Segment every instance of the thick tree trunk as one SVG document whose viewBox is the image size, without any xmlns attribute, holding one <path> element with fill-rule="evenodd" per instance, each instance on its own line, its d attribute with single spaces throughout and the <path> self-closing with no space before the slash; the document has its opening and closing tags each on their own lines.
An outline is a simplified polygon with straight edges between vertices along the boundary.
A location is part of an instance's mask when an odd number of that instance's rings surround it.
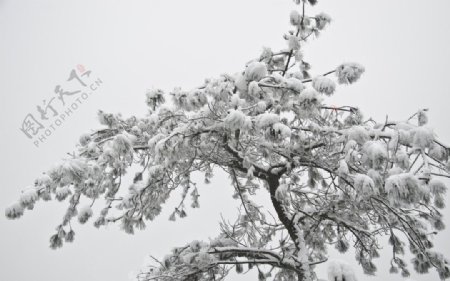
<svg viewBox="0 0 450 281">
<path fill-rule="evenodd" d="M 279 186 L 279 178 L 274 176 L 273 176 L 268 179 L 269 189 L 271 197 L 271 200 L 278 217 L 282 223 L 285 227 L 294 243 L 298 242 L 298 237 L 297 233 L 296 233 L 291 220 L 288 216 L 284 208 L 281 203 L 277 200 L 275 195 L 276 191 Z"/>
<path fill-rule="evenodd" d="M 279 177 L 275 176 L 270 176 L 267 180 L 272 203 L 279 219 L 284 226 L 288 232 L 290 237 L 297 248 L 297 243 L 299 238 L 296 232 L 291 219 L 286 212 L 281 202 L 278 201 L 275 196 L 277 188 L 279 187 Z M 304 281 L 304 274 L 300 273 L 297 273 L 297 277 L 298 281 Z M 301 270 L 301 265 L 298 265 L 297 269 Z M 296 250 L 299 251 L 298 247 Z"/>
</svg>

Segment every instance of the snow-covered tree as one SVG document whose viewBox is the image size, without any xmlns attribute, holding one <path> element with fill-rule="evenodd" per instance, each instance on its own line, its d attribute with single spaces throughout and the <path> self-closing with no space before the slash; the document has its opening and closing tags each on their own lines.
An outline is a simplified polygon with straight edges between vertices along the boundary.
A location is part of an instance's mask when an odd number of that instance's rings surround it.
<svg viewBox="0 0 450 281">
<path fill-rule="evenodd" d="M 323 13 L 308 17 L 304 10 L 316 0 L 293 0 L 298 5 L 290 15 L 291 28 L 285 36 L 286 48 L 277 52 L 265 47 L 259 56 L 247 63 L 241 72 L 206 80 L 201 87 L 187 91 L 177 88 L 169 93 L 156 89 L 147 92 L 148 116 L 123 119 L 121 115 L 99 112 L 99 120 L 103 127 L 80 138 L 77 152 L 39 177 L 32 186 L 23 191 L 18 201 L 4 211 L 9 219 L 19 218 L 39 200 L 68 201 L 68 207 L 56 232 L 50 239 L 50 247 L 55 249 L 74 240 L 73 219 L 83 224 L 91 220 L 96 227 L 117 222 L 125 232 L 132 233 L 159 215 L 167 199 L 177 190 L 182 190 L 182 200 L 169 219 L 174 220 L 187 216 L 186 208 L 199 208 L 199 194 L 192 176 L 202 174 L 207 184 L 219 168 L 230 176 L 230 191 L 242 207 L 234 223 L 222 222 L 217 238 L 206 241 L 194 241 L 187 245 L 177 247 L 137 277 L 141 280 L 222 280 L 233 267 L 239 274 L 246 268 L 258 271 L 259 280 L 316 280 L 314 266 L 327 261 L 327 248 L 331 246 L 343 253 L 354 247 L 355 257 L 366 274 L 374 274 L 382 237 L 387 237 L 392 251 L 390 271 L 408 277 L 410 265 L 403 259 L 407 247 L 413 256 L 412 267 L 422 274 L 435 267 L 442 279 L 450 277 L 449 265 L 443 255 L 433 250 L 431 236 L 444 229 L 442 217 L 446 187 L 439 177 L 450 177 L 449 147 L 439 140 L 427 123 L 427 109 L 420 110 L 401 121 L 387 119 L 380 122 L 365 118 L 359 109 L 353 106 L 330 106 L 326 104 L 327 97 L 336 93 L 337 86 L 355 83 L 364 72 L 364 67 L 356 63 L 344 63 L 321 75 L 311 75 L 309 64 L 302 55 L 302 47 L 310 38 L 317 37 L 330 22 L 330 17 Z M 356 280 L 351 268 L 344 263 L 330 263 L 329 280 Z M 123 177 L 132 166 L 142 166 L 129 185 L 124 184 Z M 256 193 L 269 197 L 273 206 L 259 206 L 254 200 Z"/>
</svg>

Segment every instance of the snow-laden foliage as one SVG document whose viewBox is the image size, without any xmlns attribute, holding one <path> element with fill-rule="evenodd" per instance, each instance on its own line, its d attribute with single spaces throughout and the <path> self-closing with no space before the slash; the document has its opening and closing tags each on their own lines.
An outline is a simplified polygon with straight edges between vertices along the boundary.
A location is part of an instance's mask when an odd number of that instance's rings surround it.
<svg viewBox="0 0 450 281">
<path fill-rule="evenodd" d="M 159 215 L 166 201 L 175 190 L 181 190 L 182 200 L 168 218 L 173 221 L 187 217 L 188 209 L 200 207 L 200 193 L 191 177 L 194 173 L 204 175 L 205 183 L 209 182 L 218 168 L 226 171 L 230 178 L 230 194 L 242 204 L 235 223 L 221 222 L 218 238 L 207 242 L 196 241 L 175 249 L 163 259 L 157 260 L 137 277 L 141 280 L 222 280 L 233 267 L 239 274 L 249 269 L 257 270 L 259 279 L 315 281 L 314 265 L 327 261 L 327 248 L 332 245 L 343 254 L 353 245 L 357 260 L 366 274 L 375 274 L 380 238 L 386 235 L 392 248 L 391 272 L 409 276 L 409 266 L 402 257 L 408 247 L 414 258 L 411 266 L 422 274 L 434 267 L 443 279 L 450 276 L 448 261 L 433 249 L 432 237 L 444 228 L 441 210 L 444 206 L 445 184 L 438 177 L 449 177 L 449 149 L 427 125 L 427 110 L 422 109 L 403 121 L 385 120 L 378 122 L 364 116 L 358 108 L 351 106 L 330 106 L 326 104 L 328 96 L 337 93 L 337 85 L 354 83 L 361 77 L 365 68 L 355 63 L 345 63 L 326 73 L 317 73 L 311 78 L 311 66 L 302 55 L 302 46 L 311 38 L 316 37 L 331 22 L 330 17 L 323 13 L 313 16 L 305 15 L 306 4 L 314 5 L 317 1 L 294 0 L 301 7 L 290 14 L 291 30 L 285 35 L 286 49 L 276 52 L 267 47 L 237 73 L 206 79 L 203 86 L 189 91 L 177 88 L 168 93 L 158 89 L 149 90 L 147 94 L 148 116 L 124 118 L 119 115 L 99 111 L 99 120 L 103 127 L 90 134 L 81 135 L 77 152 L 40 176 L 32 187 L 25 188 L 18 200 L 5 209 L 5 215 L 11 219 L 19 218 L 39 201 L 54 199 L 68 203 L 68 208 L 50 241 L 51 248 L 56 248 L 74 240 L 76 221 L 100 227 L 117 222 L 125 232 L 132 233 Z M 357 280 L 350 268 L 342 263 L 331 263 L 329 272 L 330 280 Z M 270 198 L 273 206 L 260 206 L 253 201 L 256 190 Z M 123 177 L 132 165 L 141 166 L 132 183 L 123 183 Z"/>
<path fill-rule="evenodd" d="M 341 84 L 350 84 L 356 82 L 364 72 L 365 71 L 364 67 L 356 63 L 346 63 L 348 64 L 343 64 L 336 68 L 336 74 L 338 78 L 338 82 Z"/>
<path fill-rule="evenodd" d="M 357 279 L 353 270 L 348 264 L 343 261 L 333 260 L 335 261 L 330 261 L 329 265 L 328 266 L 328 280 L 331 281 L 357 281 Z"/>
<path fill-rule="evenodd" d="M 335 90 L 336 86 L 336 84 L 331 78 L 324 76 L 317 76 L 313 79 L 312 84 L 313 88 L 319 92 L 329 96 L 333 94 Z"/>
</svg>

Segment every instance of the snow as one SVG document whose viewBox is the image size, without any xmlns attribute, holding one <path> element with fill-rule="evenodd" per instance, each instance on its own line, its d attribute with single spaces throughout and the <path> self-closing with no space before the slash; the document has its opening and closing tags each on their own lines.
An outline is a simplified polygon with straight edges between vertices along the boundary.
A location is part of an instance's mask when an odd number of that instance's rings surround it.
<svg viewBox="0 0 450 281">
<path fill-rule="evenodd" d="M 266 64 L 261 62 L 251 62 L 247 67 L 244 74 L 247 81 L 258 81 L 265 77 L 268 73 Z"/>
<path fill-rule="evenodd" d="M 294 35 L 289 35 L 287 39 L 288 47 L 288 49 L 292 51 L 296 51 L 300 49 L 300 42 L 298 37 Z"/>
<path fill-rule="evenodd" d="M 90 206 L 91 205 L 86 205 L 80 209 L 78 215 L 78 221 L 82 224 L 84 224 L 93 214 L 92 210 Z"/>
<path fill-rule="evenodd" d="M 409 145 L 411 141 L 412 140 L 410 131 L 401 129 L 399 129 L 398 132 L 398 142 L 401 144 L 407 144 Z"/>
<path fill-rule="evenodd" d="M 216 260 L 213 256 L 209 254 L 204 252 L 201 252 L 197 254 L 196 259 L 196 266 L 198 266 L 200 268 L 205 268 L 214 263 Z"/>
<path fill-rule="evenodd" d="M 133 151 L 133 142 L 135 141 L 136 137 L 130 134 L 124 133 L 117 135 L 113 140 L 112 147 L 117 153 L 121 154 L 125 154 L 129 153 Z"/>
<path fill-rule="evenodd" d="M 424 110 L 420 110 L 417 117 L 419 126 L 422 126 L 427 124 L 428 123 L 428 119 L 427 112 Z"/>
<path fill-rule="evenodd" d="M 86 133 L 82 135 L 81 135 L 79 139 L 79 143 L 83 146 L 87 145 L 91 140 L 91 138 L 90 134 Z"/>
<path fill-rule="evenodd" d="M 429 156 L 436 159 L 440 161 L 443 161 L 447 159 L 448 155 L 448 154 L 447 150 L 440 145 L 436 143 L 432 143 L 431 147 L 428 152 Z"/>
<path fill-rule="evenodd" d="M 70 188 L 67 184 L 66 186 L 58 187 L 57 187 L 55 191 L 55 195 L 56 199 L 60 201 L 61 201 L 68 197 L 67 196 L 71 194 Z"/>
<path fill-rule="evenodd" d="M 293 10 L 292 12 L 291 10 L 290 17 L 290 21 L 291 25 L 296 26 L 298 26 L 301 22 L 301 18 L 302 18 L 300 14 L 297 10 Z"/>
<path fill-rule="evenodd" d="M 68 184 L 72 182 L 77 182 L 81 178 L 83 178 L 83 176 L 87 170 L 87 164 L 83 160 L 79 159 L 66 159 L 61 162 L 51 169 L 48 174 L 52 180 L 56 180 L 63 184 Z"/>
<path fill-rule="evenodd" d="M 385 184 L 385 190 L 388 194 L 388 199 L 393 206 L 397 206 L 406 205 L 417 202 L 421 199 L 422 193 L 421 195 L 422 190 L 420 187 L 420 183 L 417 178 L 413 175 L 409 173 L 403 173 L 399 174 L 395 174 L 388 177 Z"/>
<path fill-rule="evenodd" d="M 277 189 L 275 193 L 275 198 L 281 202 L 287 199 L 288 197 L 288 193 L 289 189 L 288 185 L 284 184 L 281 184 Z"/>
<path fill-rule="evenodd" d="M 388 174 L 389 176 L 396 175 L 403 173 L 403 169 L 399 167 L 394 167 L 388 170 Z"/>
<path fill-rule="evenodd" d="M 148 122 L 150 125 L 154 125 L 157 124 L 158 120 L 159 122 L 159 115 L 154 113 L 153 113 L 151 114 L 150 114 L 148 118 Z"/>
<path fill-rule="evenodd" d="M 354 140 L 355 141 L 359 144 L 361 145 L 365 143 L 369 138 L 369 135 L 366 129 L 362 126 L 355 126 L 351 128 L 349 128 L 346 132 L 346 133 L 350 140 Z"/>
<path fill-rule="evenodd" d="M 131 134 L 135 135 L 139 135 L 143 132 L 142 131 L 139 127 L 135 125 L 135 127 L 134 125 L 131 129 Z"/>
<path fill-rule="evenodd" d="M 308 102 L 316 104 L 317 103 L 321 100 L 316 90 L 309 88 L 307 89 L 306 89 L 301 93 L 299 101 L 300 103 L 308 101 Z"/>
<path fill-rule="evenodd" d="M 270 75 L 271 80 L 275 81 L 274 82 L 279 84 L 284 82 L 285 81 L 285 77 L 280 74 L 281 73 L 275 72 Z"/>
<path fill-rule="evenodd" d="M 399 141 L 399 134 L 398 132 L 394 132 L 393 134 L 392 132 L 390 139 L 388 143 L 388 148 L 393 151 L 397 150 L 398 149 Z"/>
<path fill-rule="evenodd" d="M 238 73 L 235 79 L 235 85 L 239 92 L 246 92 L 248 89 L 248 82 L 245 75 Z"/>
<path fill-rule="evenodd" d="M 154 148 L 159 141 L 160 141 L 166 137 L 167 136 L 161 133 L 157 134 L 150 139 L 149 138 L 148 145 L 150 148 Z"/>
<path fill-rule="evenodd" d="M 256 118 L 256 126 L 259 128 L 264 128 L 272 125 L 279 122 L 280 120 L 280 119 L 279 115 L 272 113 L 265 113 L 258 115 Z"/>
<path fill-rule="evenodd" d="M 109 127 L 114 127 L 117 125 L 117 121 L 116 117 L 112 114 L 106 113 L 100 110 L 98 113 L 98 119 L 100 123 L 100 124 L 105 125 Z"/>
<path fill-rule="evenodd" d="M 433 177 L 428 184 L 429 187 L 432 194 L 438 196 L 443 196 L 446 192 L 447 188 L 445 184 L 440 180 L 434 177 Z"/>
<path fill-rule="evenodd" d="M 300 108 L 300 112 L 297 112 L 302 116 L 309 116 L 315 113 L 320 105 L 321 105 L 322 99 L 318 92 L 315 90 L 311 88 L 306 88 L 308 89 L 303 90 L 299 96 L 298 99 L 298 104 Z"/>
<path fill-rule="evenodd" d="M 245 104 L 245 100 L 240 98 L 239 95 L 235 94 L 233 94 L 230 99 L 230 106 L 234 108 L 237 108 L 243 106 Z"/>
<path fill-rule="evenodd" d="M 148 99 L 163 99 L 164 97 L 164 92 L 162 90 L 158 89 L 149 89 L 151 90 L 147 90 L 146 95 Z"/>
<path fill-rule="evenodd" d="M 373 180 L 368 176 L 364 174 L 358 174 L 355 176 L 354 183 L 355 188 L 357 191 L 357 195 L 361 197 L 362 198 L 378 194 L 378 192 L 375 188 L 375 184 Z"/>
<path fill-rule="evenodd" d="M 260 61 L 267 63 L 272 60 L 273 54 L 273 53 L 271 49 L 267 47 L 263 47 L 263 49 L 260 56 Z"/>
<path fill-rule="evenodd" d="M 332 95 L 335 91 L 336 87 L 336 83 L 331 79 L 325 76 L 315 76 L 317 77 L 313 78 L 312 85 L 315 90 L 328 96 Z"/>
<path fill-rule="evenodd" d="M 432 129 L 428 127 L 424 126 L 422 126 L 415 128 L 412 132 L 412 142 L 414 147 L 416 148 L 423 149 L 428 148 L 432 146 L 434 141 L 434 133 Z"/>
<path fill-rule="evenodd" d="M 362 65 L 355 63 L 344 63 L 337 67 L 336 71 L 336 75 L 340 84 L 351 84 L 357 81 L 361 76 L 364 73 L 365 69 Z"/>
<path fill-rule="evenodd" d="M 33 187 L 31 187 L 27 189 L 20 195 L 19 202 L 24 206 L 32 206 L 38 199 L 38 195 L 36 189 Z"/>
<path fill-rule="evenodd" d="M 395 163 L 397 164 L 399 168 L 404 169 L 408 169 L 410 165 L 409 157 L 407 153 L 403 150 L 398 150 L 395 156 Z"/>
<path fill-rule="evenodd" d="M 207 97 L 203 91 L 197 90 L 195 90 L 188 93 L 187 100 L 189 107 L 190 110 L 192 110 L 200 108 L 206 104 L 208 100 L 207 101 Z"/>
<path fill-rule="evenodd" d="M 317 28 L 320 30 L 324 29 L 331 21 L 331 17 L 329 15 L 322 12 L 323 13 L 320 13 L 315 16 Z"/>
<path fill-rule="evenodd" d="M 36 184 L 37 185 L 43 187 L 48 186 L 51 182 L 52 181 L 49 175 L 47 174 L 43 174 L 37 178 L 35 182 Z"/>
<path fill-rule="evenodd" d="M 67 233 L 65 237 L 65 241 L 68 242 L 73 242 L 74 240 L 75 233 L 72 229 L 68 232 Z"/>
<path fill-rule="evenodd" d="M 349 264 L 343 261 L 337 260 L 333 260 L 335 261 L 330 261 L 328 267 L 328 281 L 357 281 L 355 274 L 353 270 Z"/>
<path fill-rule="evenodd" d="M 249 178 L 253 178 L 254 174 L 254 171 L 255 169 L 253 165 L 252 165 L 248 168 L 247 173 L 247 177 Z"/>
<path fill-rule="evenodd" d="M 8 219 L 14 219 L 18 218 L 22 216 L 24 212 L 24 208 L 21 203 L 17 202 L 16 202 L 12 204 L 5 209 L 5 214 Z"/>
<path fill-rule="evenodd" d="M 241 110 L 237 110 L 232 109 L 229 113 L 224 120 L 224 123 L 225 127 L 231 130 L 235 130 L 240 129 L 247 130 L 251 128 L 251 121 L 250 117 L 246 116 Z"/>
<path fill-rule="evenodd" d="M 339 161 L 339 166 L 337 172 L 340 177 L 344 177 L 348 175 L 349 173 L 349 169 L 346 161 L 342 159 L 342 160 Z"/>
<path fill-rule="evenodd" d="M 267 107 L 267 106 L 266 102 L 262 101 L 259 101 L 256 105 L 256 107 L 257 111 L 261 113 L 265 111 Z"/>
<path fill-rule="evenodd" d="M 276 123 L 273 126 L 273 130 L 274 128 L 275 132 L 280 134 L 280 135 L 283 139 L 288 138 L 290 138 L 291 134 L 291 129 L 287 126 L 282 123 Z"/>
<path fill-rule="evenodd" d="M 375 187 L 382 187 L 383 183 L 383 178 L 380 173 L 379 171 L 373 169 L 369 169 L 367 172 L 367 176 L 369 176 L 373 181 L 375 185 Z"/>
<path fill-rule="evenodd" d="M 349 139 L 344 148 L 344 152 L 348 153 L 350 151 L 355 150 L 358 144 L 354 139 Z"/>
<path fill-rule="evenodd" d="M 249 95 L 253 97 L 258 98 L 261 91 L 260 86 L 259 88 L 258 82 L 254 81 L 253 81 L 249 83 L 248 87 L 248 91 Z"/>
<path fill-rule="evenodd" d="M 165 102 L 164 93 L 162 90 L 158 89 L 150 89 L 152 90 L 147 90 L 146 95 L 146 102 L 148 106 L 152 109 L 156 109 L 156 107 Z"/>
<path fill-rule="evenodd" d="M 286 79 L 285 83 L 287 88 L 291 89 L 297 93 L 297 94 L 303 91 L 304 87 L 305 88 L 301 81 L 297 78 L 293 77 L 289 77 L 291 78 Z"/>
<path fill-rule="evenodd" d="M 237 245 L 237 243 L 231 239 L 229 238 L 220 237 L 215 239 L 214 239 L 210 242 L 210 246 L 214 248 L 215 247 L 236 247 Z"/>
<path fill-rule="evenodd" d="M 383 143 L 379 141 L 367 141 L 363 146 L 363 150 L 364 154 L 363 159 L 369 166 L 373 168 L 377 168 L 381 166 L 386 161 L 388 156 L 387 152 L 387 148 L 384 143 Z"/>
</svg>

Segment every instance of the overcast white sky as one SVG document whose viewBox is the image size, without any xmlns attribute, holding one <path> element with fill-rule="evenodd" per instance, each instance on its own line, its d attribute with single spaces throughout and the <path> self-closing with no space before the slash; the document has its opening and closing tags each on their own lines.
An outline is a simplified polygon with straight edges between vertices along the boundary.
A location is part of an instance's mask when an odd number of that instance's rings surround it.
<svg viewBox="0 0 450 281">
<path fill-rule="evenodd" d="M 204 78 L 241 71 L 247 61 L 259 55 L 263 45 L 277 49 L 284 47 L 282 36 L 289 26 L 288 15 L 295 6 L 291 0 L 178 0 L 116 1 L 86 0 L 72 1 L 50 0 L 0 0 L 0 78 L 1 174 L 2 180 L 0 203 L 2 209 L 16 199 L 21 189 L 33 183 L 35 177 L 72 150 L 79 135 L 97 126 L 96 113 L 98 109 L 130 115 L 144 115 L 146 111 L 144 100 L 146 89 L 156 87 L 167 89 L 180 86 L 188 89 L 200 85 Z M 420 108 L 430 108 L 430 122 L 441 139 L 450 144 L 448 70 L 450 66 L 450 1 L 390 0 L 367 1 L 349 0 L 321 0 L 313 13 L 323 11 L 333 16 L 332 25 L 306 48 L 305 57 L 313 65 L 313 73 L 326 72 L 342 62 L 355 61 L 366 66 L 366 72 L 360 82 L 351 86 L 339 88 L 330 103 L 360 106 L 367 116 L 384 120 L 386 113 L 393 119 L 403 119 Z M 161 257 L 173 247 L 194 240 L 217 236 L 219 213 L 232 219 L 237 203 L 231 197 L 232 191 L 222 174 L 212 184 L 201 188 L 201 209 L 189 212 L 190 216 L 180 223 L 167 222 L 170 207 L 144 231 L 131 236 L 121 232 L 114 226 L 99 231 L 90 226 L 77 226 L 76 242 L 56 251 L 50 250 L 47 241 L 62 217 L 63 204 L 37 204 L 34 212 L 27 212 L 23 219 L 10 222 L 0 215 L 0 280 L 11 281 L 39 280 L 60 281 L 127 280 L 129 272 L 138 269 L 147 253 Z M 104 82 L 102 86 L 87 100 L 38 148 L 18 129 L 28 112 L 36 114 L 36 106 L 53 96 L 55 85 L 66 83 L 70 70 L 82 63 Z M 360 280 L 403 280 L 400 276 L 389 275 L 382 261 L 377 277 L 367 278 L 357 269 Z M 450 257 L 450 246 L 446 242 L 450 229 L 436 237 L 436 247 Z M 417 280 L 438 280 L 434 272 L 427 276 L 412 276 Z M 450 214 L 446 209 L 446 223 L 450 226 Z M 320 268 L 319 275 L 324 278 L 324 269 Z M 343 258 L 353 260 L 351 255 Z"/>
</svg>

